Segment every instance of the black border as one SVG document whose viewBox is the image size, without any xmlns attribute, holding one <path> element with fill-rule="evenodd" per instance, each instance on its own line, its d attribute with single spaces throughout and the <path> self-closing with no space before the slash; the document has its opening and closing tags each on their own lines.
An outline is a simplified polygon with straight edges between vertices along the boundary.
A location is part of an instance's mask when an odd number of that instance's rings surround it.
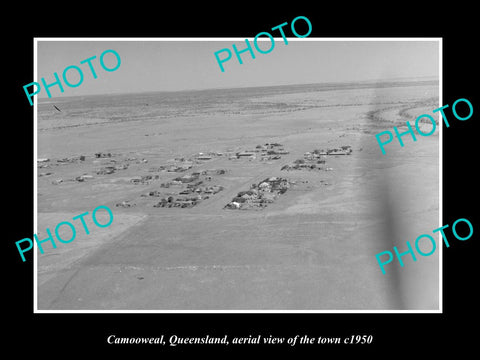
<svg viewBox="0 0 480 360">
<path fill-rule="evenodd" d="M 22 86 L 33 80 L 33 37 L 248 37 L 301 15 L 309 18 L 314 28 L 310 37 L 443 37 L 443 104 L 452 104 L 457 98 L 468 98 L 474 106 L 474 116 L 466 122 L 451 120 L 451 127 L 443 130 L 443 224 L 452 224 L 457 218 L 467 218 L 478 228 L 475 200 L 475 128 L 480 110 L 475 84 L 478 79 L 478 59 L 475 52 L 476 28 L 475 10 L 467 5 L 454 4 L 423 9 L 417 4 L 402 3 L 376 6 L 365 3 L 353 5 L 342 3 L 334 10 L 321 3 L 296 9 L 292 5 L 270 4 L 266 12 L 245 3 L 211 5 L 182 3 L 178 10 L 161 4 L 87 4 L 56 7 L 55 3 L 39 4 L 16 11 L 14 25 L 3 26 L 6 45 L 4 71 L 7 77 L 5 110 L 8 133 L 2 149 L 12 161 L 6 166 L 11 172 L 4 175 L 4 189 L 9 196 L 4 205 L 7 216 L 3 253 L 7 259 L 6 290 L 3 295 L 7 302 L 7 346 L 20 352 L 30 345 L 34 356 L 46 352 L 51 355 L 95 354 L 142 354 L 146 351 L 158 356 L 166 354 L 229 352 L 279 352 L 287 354 L 311 351 L 315 354 L 351 352 L 387 356 L 399 352 L 405 356 L 430 355 L 449 348 L 467 351 L 475 346 L 474 333 L 467 325 L 475 308 L 475 262 L 479 230 L 466 242 L 454 241 L 449 249 L 444 248 L 443 314 L 33 314 L 33 256 L 27 256 L 27 262 L 21 263 L 14 241 L 31 236 L 33 231 L 33 110 L 26 102 Z M 271 334 L 284 337 L 305 334 L 309 336 L 349 336 L 353 334 L 374 335 L 374 341 L 371 345 L 291 346 L 192 346 L 176 347 L 145 345 L 108 345 L 105 340 L 109 334 L 156 337 L 162 334 L 175 334 L 187 336 Z"/>
</svg>

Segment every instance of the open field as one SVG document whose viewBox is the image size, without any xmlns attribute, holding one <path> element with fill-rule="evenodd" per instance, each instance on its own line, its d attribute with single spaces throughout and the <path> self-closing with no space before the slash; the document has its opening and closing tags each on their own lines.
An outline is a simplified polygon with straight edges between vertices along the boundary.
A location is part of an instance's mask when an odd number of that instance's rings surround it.
<svg viewBox="0 0 480 360">
<path fill-rule="evenodd" d="M 113 211 L 114 221 L 108 229 L 98 228 L 86 217 L 92 234 L 79 233 L 74 242 L 51 249 L 45 244 L 45 254 L 38 253 L 38 306 L 39 310 L 56 309 L 118 310 L 131 309 L 170 310 L 251 310 L 438 309 L 438 252 L 415 262 L 405 257 L 405 269 L 393 262 L 386 266 L 387 274 L 382 275 L 374 254 L 400 246 L 439 227 L 439 146 L 438 131 L 430 137 L 418 137 L 416 143 L 404 136 L 405 147 L 401 148 L 396 140 L 386 146 L 387 155 L 383 157 L 374 135 L 381 131 L 390 130 L 438 107 L 438 83 L 430 81 L 289 86 L 87 97 L 66 97 L 40 102 L 38 113 L 38 159 L 49 159 L 38 163 L 38 235 L 43 238 L 47 227 L 53 230 L 57 223 L 105 204 Z M 289 189 L 263 201 L 243 200 L 258 206 L 229 209 L 224 207 L 243 192 L 258 188 L 267 178 L 288 179 Z M 339 148 L 343 146 L 352 147 L 349 155 L 320 155 L 321 169 L 281 170 L 283 166 L 297 162 L 316 149 Z M 267 144 L 281 144 L 282 154 L 267 154 Z M 252 156 L 236 156 L 250 151 Z M 56 112 L 51 103 L 62 109 Z"/>
</svg>

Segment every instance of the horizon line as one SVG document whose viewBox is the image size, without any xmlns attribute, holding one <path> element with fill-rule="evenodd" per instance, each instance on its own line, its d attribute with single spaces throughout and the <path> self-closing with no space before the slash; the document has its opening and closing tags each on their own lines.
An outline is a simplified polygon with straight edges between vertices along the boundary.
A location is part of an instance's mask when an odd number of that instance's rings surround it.
<svg viewBox="0 0 480 360">
<path fill-rule="evenodd" d="M 254 85 L 233 87 L 229 86 L 222 87 L 202 88 L 194 88 L 175 90 L 152 90 L 128 92 L 82 94 L 78 95 L 62 95 L 54 97 L 39 97 L 37 101 L 41 101 L 49 99 L 54 100 L 54 99 L 79 97 L 100 96 L 133 95 L 152 93 L 166 93 L 191 92 L 215 90 L 231 90 L 238 89 L 261 88 L 270 88 L 288 86 L 328 85 L 330 85 L 371 83 L 386 83 L 396 81 L 400 82 L 439 81 L 439 76 L 429 75 L 423 76 L 399 77 L 376 79 L 355 80 L 351 81 L 344 80 L 340 81 L 317 82 L 311 83 L 295 83 L 271 85 Z M 39 95 L 35 95 L 36 98 Z"/>
</svg>

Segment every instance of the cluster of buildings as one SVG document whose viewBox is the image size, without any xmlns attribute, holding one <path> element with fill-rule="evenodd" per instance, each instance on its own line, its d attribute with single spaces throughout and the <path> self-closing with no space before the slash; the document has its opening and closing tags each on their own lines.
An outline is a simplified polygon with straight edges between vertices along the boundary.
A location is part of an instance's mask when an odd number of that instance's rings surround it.
<svg viewBox="0 0 480 360">
<path fill-rule="evenodd" d="M 291 164 L 284 165 L 281 169 L 282 170 L 288 170 L 286 171 L 293 170 L 331 170 L 331 168 L 327 168 L 321 164 L 325 164 L 325 160 L 310 161 L 302 159 L 297 159 Z"/>
<path fill-rule="evenodd" d="M 348 146 L 342 146 L 339 148 L 327 148 L 326 150 L 322 149 L 318 150 L 319 149 L 314 150 L 310 153 L 307 152 L 306 154 L 321 155 L 349 155 L 353 152 L 351 146 L 347 145 Z"/>
<path fill-rule="evenodd" d="M 106 153 L 98 152 L 94 154 L 95 156 L 95 158 L 107 158 L 112 157 L 112 154 L 110 153 Z"/>
<path fill-rule="evenodd" d="M 112 174 L 116 171 L 115 166 L 110 165 L 101 168 L 96 171 L 96 174 L 99 175 L 105 175 Z"/>
<path fill-rule="evenodd" d="M 172 208 L 170 207 L 190 208 L 194 206 L 200 201 L 202 200 L 201 196 L 198 195 L 196 196 L 180 198 L 174 198 L 173 196 L 169 196 L 165 198 L 163 198 L 156 204 L 152 206 L 154 207 L 165 207 Z"/>
<path fill-rule="evenodd" d="M 281 155 L 288 154 L 289 152 L 285 150 L 283 145 L 278 143 L 267 143 L 263 145 L 258 145 L 252 150 L 245 150 L 231 154 L 230 153 L 229 160 L 240 159 L 244 158 L 246 159 L 253 160 L 259 158 L 263 161 L 268 160 L 276 160 L 281 159 Z"/>
<path fill-rule="evenodd" d="M 115 171 L 120 170 L 124 170 L 128 169 L 129 165 L 130 164 L 125 164 L 115 165 L 111 164 L 113 165 L 108 165 L 100 168 L 96 170 L 96 174 L 99 175 L 106 175 L 115 173 Z M 115 160 L 111 160 L 112 163 L 115 163 Z"/>
<path fill-rule="evenodd" d="M 177 158 L 169 160 L 168 159 L 168 164 L 150 168 L 149 171 L 152 172 L 166 171 L 167 172 L 184 172 L 192 168 L 194 161 L 191 159 L 186 159 L 183 157 L 179 157 L 181 158 Z"/>
<path fill-rule="evenodd" d="M 170 195 L 161 199 L 154 207 L 176 207 L 187 208 L 192 207 L 196 205 L 200 202 L 209 198 L 209 195 L 204 194 L 209 194 L 213 195 L 223 190 L 223 186 L 217 186 L 219 185 L 202 187 L 200 186 L 193 186 L 193 184 L 188 184 L 186 189 L 180 191 L 177 196 Z M 149 196 L 161 196 L 161 194 L 157 191 L 149 192 Z"/>
<path fill-rule="evenodd" d="M 207 181 L 209 182 L 213 179 L 211 175 L 221 175 L 226 173 L 226 170 L 222 169 L 211 169 L 200 172 L 196 172 L 178 177 L 166 183 L 163 183 L 159 186 L 163 188 L 168 188 L 171 186 L 177 186 L 179 188 L 176 194 L 169 193 L 167 197 L 163 192 L 157 190 L 151 191 L 149 193 L 141 196 L 148 197 L 162 197 L 159 202 L 154 205 L 154 207 L 172 207 L 189 208 L 195 206 L 200 202 L 207 199 L 211 196 L 216 194 L 224 189 L 223 186 L 211 184 L 207 185 L 203 182 Z"/>
<path fill-rule="evenodd" d="M 318 152 L 312 153 L 308 152 L 304 154 L 304 159 L 297 159 L 291 164 L 284 165 L 280 170 L 288 170 L 286 171 L 293 170 L 331 170 L 331 168 L 325 167 L 326 161 L 324 155 L 320 155 Z"/>
<path fill-rule="evenodd" d="M 92 179 L 93 177 L 93 176 L 88 174 L 84 174 L 79 176 L 78 175 L 75 179 L 76 181 L 81 182 L 82 182 L 88 179 Z"/>
<path fill-rule="evenodd" d="M 168 188 L 171 186 L 181 185 L 195 182 L 197 183 L 189 185 L 187 187 L 194 186 L 203 182 L 203 181 L 198 182 L 200 177 L 203 176 L 203 180 L 208 181 L 212 181 L 213 178 L 212 175 L 222 175 L 226 173 L 226 170 L 222 169 L 210 169 L 208 170 L 204 170 L 201 172 L 196 172 L 189 174 L 184 175 L 180 177 L 177 177 L 165 183 L 162 183 L 160 186 L 164 188 Z"/>
<path fill-rule="evenodd" d="M 277 177 L 270 177 L 256 184 L 252 184 L 249 190 L 239 192 L 224 208 L 229 209 L 241 209 L 262 208 L 266 207 L 268 203 L 273 203 L 278 196 L 286 192 L 290 187 L 292 183 L 287 180 L 288 179 Z"/>
<path fill-rule="evenodd" d="M 153 167 L 148 170 L 151 172 L 158 172 L 162 171 L 171 172 L 184 172 L 188 170 L 192 167 L 192 164 L 185 164 L 179 165 L 175 164 L 172 164 L 168 165 L 162 165 L 158 167 Z"/>
<path fill-rule="evenodd" d="M 38 168 L 50 168 L 54 166 L 64 165 L 68 164 L 82 162 L 87 158 L 83 155 L 79 156 L 65 158 L 57 159 L 56 158 L 55 163 L 48 158 L 37 158 L 37 164 Z M 83 174 L 85 175 L 78 176 L 72 179 L 66 181 L 77 181 L 81 182 L 86 179 L 93 178 L 93 176 L 87 174 Z M 55 174 L 52 172 L 42 172 L 37 174 L 40 177 L 45 176 L 49 176 Z M 54 186 L 64 182 L 64 180 L 60 178 L 51 182 Z"/>
<path fill-rule="evenodd" d="M 200 152 L 192 157 L 198 161 L 207 161 L 211 160 L 215 157 L 223 156 L 224 154 L 221 152 L 215 152 L 211 151 L 206 153 Z"/>
<path fill-rule="evenodd" d="M 149 168 L 149 172 L 157 172 L 162 171 L 178 173 L 177 177 L 159 185 L 163 189 L 174 187 L 174 191 L 158 189 L 141 195 L 143 197 L 161 199 L 153 207 L 169 207 L 189 208 L 225 189 L 223 187 L 212 182 L 216 176 L 226 174 L 226 169 L 209 169 L 199 172 L 185 173 L 196 164 L 202 164 L 219 156 L 226 156 L 230 159 L 244 159 L 279 160 L 283 154 L 289 154 L 281 143 L 267 143 L 262 145 L 258 145 L 252 150 L 244 150 L 236 152 L 232 149 L 224 153 L 218 152 L 198 153 L 189 157 L 176 158 L 168 161 L 167 165 Z M 283 177 L 269 177 L 256 184 L 252 184 L 249 189 L 238 193 L 224 208 L 229 209 L 248 209 L 263 208 L 272 203 L 282 194 L 286 192 L 293 183 Z M 349 155 L 353 152 L 351 146 L 342 146 L 338 148 L 317 149 L 303 154 L 303 158 L 297 159 L 293 163 L 283 166 L 280 170 L 333 170 L 326 166 L 328 156 Z M 146 163 L 146 159 L 128 158 L 118 162 L 111 153 L 96 152 L 92 163 L 102 166 L 96 169 L 96 175 L 105 175 L 112 174 L 119 170 L 126 170 L 129 166 L 129 162 Z M 37 159 L 39 168 L 86 161 L 84 155 L 77 157 L 58 159 L 55 163 L 48 159 Z M 160 178 L 159 175 L 141 175 L 130 179 L 130 183 L 137 185 L 143 184 L 147 185 Z M 137 205 L 128 201 L 123 201 L 116 204 L 117 207 L 129 208 Z M 94 177 L 91 175 L 85 174 L 70 180 L 81 182 Z M 58 179 L 51 182 L 59 185 L 64 180 Z M 48 172 L 39 174 L 39 176 L 48 176 L 54 173 Z"/>
<path fill-rule="evenodd" d="M 122 201 L 121 203 L 118 203 L 117 202 L 116 207 L 120 207 L 127 208 L 134 207 L 137 205 L 134 203 L 132 203 L 128 201 Z"/>
<path fill-rule="evenodd" d="M 150 168 L 149 171 L 152 172 L 166 171 L 167 172 L 184 172 L 192 168 L 194 164 L 202 163 L 211 159 L 216 156 L 223 156 L 223 153 L 219 152 L 212 152 L 204 153 L 200 152 L 200 153 L 193 155 L 189 158 L 181 157 L 169 160 L 169 164 Z"/>
<path fill-rule="evenodd" d="M 311 152 L 304 153 L 303 159 L 297 159 L 291 164 L 284 165 L 281 170 L 323 170 L 328 171 L 333 169 L 329 167 L 326 167 L 326 160 L 327 156 L 332 155 L 349 155 L 353 152 L 351 146 L 342 146 L 338 148 L 316 149 Z"/>
<path fill-rule="evenodd" d="M 142 176 L 138 176 L 131 179 L 130 182 L 136 185 L 142 184 L 143 185 L 147 185 L 151 183 L 152 181 L 157 180 L 159 179 L 159 175 L 151 176 L 153 175 L 144 175 Z"/>
<path fill-rule="evenodd" d="M 98 152 L 94 154 L 94 159 L 103 159 L 105 160 L 93 160 L 93 164 L 100 164 L 101 166 L 95 170 L 96 175 L 106 175 L 115 173 L 118 170 L 124 170 L 130 167 L 128 163 L 116 165 L 116 160 L 111 158 L 114 156 L 110 153 L 104 153 Z M 50 168 L 54 166 L 64 165 L 83 162 L 87 159 L 85 155 L 63 158 L 52 161 L 47 158 L 41 158 L 37 159 L 38 168 Z M 93 175 L 83 174 L 67 181 L 75 181 L 82 182 L 88 179 L 92 179 Z M 59 179 L 52 181 L 52 184 L 57 185 L 63 182 L 63 179 Z M 40 173 L 39 176 L 46 176 L 54 174 L 48 171 L 47 173 Z"/>
<path fill-rule="evenodd" d="M 49 158 L 38 158 L 37 161 L 37 167 L 40 168 L 51 168 L 49 167 L 72 163 L 76 163 L 80 161 L 85 161 L 85 155 L 80 155 L 82 156 L 78 156 L 66 158 L 57 159 L 54 164 Z"/>
</svg>

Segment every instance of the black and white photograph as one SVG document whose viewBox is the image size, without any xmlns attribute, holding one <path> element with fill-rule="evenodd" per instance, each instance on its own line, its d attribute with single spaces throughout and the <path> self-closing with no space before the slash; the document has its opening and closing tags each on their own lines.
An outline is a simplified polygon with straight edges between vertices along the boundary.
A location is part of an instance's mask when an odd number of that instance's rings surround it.
<svg viewBox="0 0 480 360">
<path fill-rule="evenodd" d="M 431 111 L 440 107 L 441 39 L 354 39 L 276 38 L 274 42 L 266 38 L 232 41 L 164 39 L 95 40 L 37 39 L 37 78 L 40 82 L 37 104 L 37 238 L 43 241 L 36 254 L 38 310 L 225 310 L 230 311 L 441 310 L 439 250 L 426 257 L 415 252 L 395 257 L 394 245 L 400 253 L 407 251 L 406 239 L 413 245 L 418 236 L 440 227 L 439 114 Z M 377 141 L 376 134 L 395 129 L 404 134 L 388 143 L 388 133 Z M 425 254 L 431 251 L 432 245 L 426 238 L 417 245 Z M 233 53 L 231 60 L 221 63 L 213 54 L 218 51 L 220 60 Z M 427 118 L 414 122 L 421 114 L 430 114 L 434 122 Z M 419 129 L 408 133 L 408 120 Z M 96 226 L 94 216 L 101 224 L 112 222 L 107 228 Z M 104 209 L 93 212 L 99 205 L 108 207 L 110 214 Z M 56 71 L 60 82 L 52 85 Z M 257 51 L 274 48 L 269 54 Z M 50 241 L 46 228 L 53 234 Z"/>
</svg>

